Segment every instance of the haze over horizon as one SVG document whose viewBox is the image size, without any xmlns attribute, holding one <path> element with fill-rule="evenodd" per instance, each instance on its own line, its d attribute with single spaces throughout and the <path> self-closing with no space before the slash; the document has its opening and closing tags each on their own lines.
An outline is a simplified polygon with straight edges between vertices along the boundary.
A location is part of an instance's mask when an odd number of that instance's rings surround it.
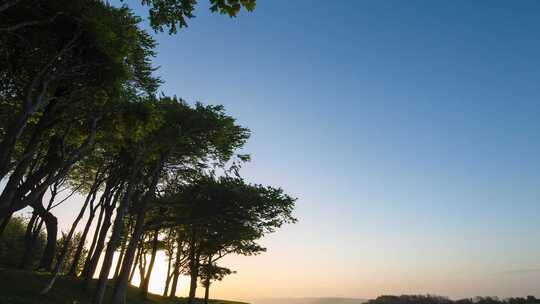
<svg viewBox="0 0 540 304">
<path fill-rule="evenodd" d="M 222 264 L 238 272 L 212 286 L 211 297 L 229 299 L 340 297 L 365 299 L 384 294 L 435 294 L 458 298 L 478 296 L 540 296 L 540 89 L 540 39 L 540 1 L 360 1 L 258 0 L 256 10 L 233 19 L 209 14 L 206 2 L 202 2 L 189 26 L 174 36 L 155 34 L 158 45 L 157 73 L 167 81 L 161 90 L 193 102 L 220 104 L 254 132 L 245 149 L 254 159 L 241 170 L 250 182 L 283 186 L 298 199 L 295 215 L 301 220 L 262 240 L 269 252 L 253 257 L 226 257 Z M 160 254 L 149 290 L 160 294 L 163 284 L 160 280 L 167 265 Z M 77 206 L 72 210 L 59 210 L 63 231 L 71 224 Z M 138 6 L 128 1 L 141 16 Z"/>
<path fill-rule="evenodd" d="M 328 297 L 326 298 L 280 298 L 258 299 L 254 299 L 250 302 L 253 304 L 360 304 L 366 301 L 365 299 L 340 298 L 334 298 Z"/>
</svg>

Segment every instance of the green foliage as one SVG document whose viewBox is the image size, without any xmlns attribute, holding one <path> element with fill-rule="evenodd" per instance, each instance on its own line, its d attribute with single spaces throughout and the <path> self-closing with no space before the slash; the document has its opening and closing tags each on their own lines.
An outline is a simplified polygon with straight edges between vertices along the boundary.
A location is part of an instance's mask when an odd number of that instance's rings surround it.
<svg viewBox="0 0 540 304">
<path fill-rule="evenodd" d="M 197 0 L 141 0 L 142 4 L 149 7 L 149 18 L 150 24 L 155 31 L 163 32 L 166 28 L 170 34 L 176 33 L 179 28 L 187 27 L 187 20 L 193 18 L 194 16 L 193 12 L 197 4 Z M 256 0 L 210 0 L 210 11 L 216 13 L 225 14 L 231 17 L 235 17 L 240 11 L 243 8 L 250 12 L 254 10 L 256 5 Z"/>
<path fill-rule="evenodd" d="M 256 4 L 256 0 L 210 0 L 211 4 L 210 10 L 213 12 L 218 12 L 222 14 L 226 14 L 232 17 L 234 17 L 238 14 L 242 7 L 251 12 L 255 9 Z"/>
<path fill-rule="evenodd" d="M 190 184 L 176 183 L 169 184 L 163 196 L 156 203 L 167 210 L 166 214 L 180 221 L 196 221 L 206 224 L 227 224 L 239 226 L 233 228 L 248 227 L 260 237 L 266 233 L 272 232 L 286 223 L 293 223 L 297 221 L 292 215 L 295 199 L 284 193 L 282 189 L 257 185 L 247 184 L 240 178 L 226 176 L 217 178 L 210 176 L 201 178 Z"/>
<path fill-rule="evenodd" d="M 71 240 L 70 245 L 67 250 L 65 259 L 61 266 L 60 271 L 61 274 L 65 274 L 68 273 L 70 267 L 74 259 L 76 249 L 79 245 L 81 241 L 82 234 L 79 232 L 74 235 Z M 57 241 L 57 253 L 61 253 L 64 249 L 63 247 L 66 240 L 67 233 L 63 231 L 61 237 Z M 84 262 L 84 259 L 88 253 L 87 249 L 83 247 L 82 254 L 81 252 L 81 257 L 78 262 L 77 269 L 77 273 L 81 273 Z M 56 256 L 53 264 L 56 264 Z"/>
<path fill-rule="evenodd" d="M 236 124 L 235 119 L 225 113 L 223 106 L 204 105 L 197 102 L 194 107 L 189 106 L 186 102 L 175 97 L 161 97 L 157 105 L 164 121 L 158 130 L 150 136 L 160 151 L 170 151 L 169 162 L 174 163 L 185 162 L 190 159 L 198 162 L 212 160 L 222 164 L 230 159 L 235 151 L 244 145 L 250 135 L 250 131 Z"/>
<path fill-rule="evenodd" d="M 25 232 L 27 227 L 28 221 L 27 219 L 21 216 L 17 216 L 12 218 L 5 228 L 5 230 L 0 238 L 0 265 L 4 267 L 18 267 L 24 252 L 24 246 Z M 45 246 L 45 237 L 43 233 L 40 233 L 37 240 L 34 248 L 33 263 L 35 266 Z"/>
<path fill-rule="evenodd" d="M 216 178 L 211 177 L 203 177 L 192 183 L 173 183 L 166 188 L 162 197 L 155 201 L 155 207 L 161 211 L 163 224 L 187 225 L 197 236 L 197 245 L 201 254 L 211 257 L 216 255 L 218 259 L 230 253 L 245 255 L 252 255 L 260 253 L 266 250 L 255 242 L 266 234 L 274 231 L 286 223 L 293 223 L 297 221 L 292 215 L 295 199 L 289 196 L 278 188 L 247 184 L 241 178 L 225 177 Z"/>
<path fill-rule="evenodd" d="M 10 220 L 7 226 L 0 241 L 0 263 L 5 266 L 9 266 L 14 267 L 20 262 L 20 258 L 24 249 L 24 237 L 25 233 L 26 225 L 24 218 L 20 217 L 15 217 Z"/>
<path fill-rule="evenodd" d="M 203 287 L 209 287 L 212 281 L 219 281 L 223 280 L 227 276 L 232 274 L 236 272 L 229 269 L 225 267 L 221 267 L 214 263 L 210 264 L 204 264 L 201 268 L 200 274 L 201 282 Z"/>
</svg>

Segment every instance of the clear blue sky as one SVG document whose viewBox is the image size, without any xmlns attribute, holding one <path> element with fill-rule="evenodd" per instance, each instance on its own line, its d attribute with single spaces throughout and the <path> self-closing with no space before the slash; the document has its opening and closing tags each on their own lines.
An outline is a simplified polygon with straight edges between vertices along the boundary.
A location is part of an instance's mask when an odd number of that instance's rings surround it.
<svg viewBox="0 0 540 304">
<path fill-rule="evenodd" d="M 264 240 L 270 251 L 262 257 L 230 259 L 239 273 L 217 286 L 217 295 L 241 298 L 264 296 L 347 296 L 370 297 L 385 293 L 435 293 L 457 297 L 479 295 L 540 295 L 540 1 L 364 1 L 258 0 L 256 12 L 233 19 L 209 13 L 207 0 L 200 0 L 200 8 L 188 27 L 175 36 L 157 35 L 159 73 L 165 82 L 162 91 L 194 101 L 224 105 L 229 112 L 254 133 L 245 150 L 254 158 L 243 172 L 251 181 L 281 186 L 299 198 L 296 214 L 301 221 Z"/>
</svg>

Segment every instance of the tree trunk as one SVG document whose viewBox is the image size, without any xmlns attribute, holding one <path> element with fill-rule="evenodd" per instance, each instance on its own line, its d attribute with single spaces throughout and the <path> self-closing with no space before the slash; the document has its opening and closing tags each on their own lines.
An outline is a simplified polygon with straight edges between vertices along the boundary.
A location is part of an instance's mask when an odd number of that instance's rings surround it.
<svg viewBox="0 0 540 304">
<path fill-rule="evenodd" d="M 34 211 L 30 220 L 27 226 L 24 239 L 24 251 L 22 259 L 19 265 L 19 268 L 29 270 L 32 266 L 32 260 L 34 256 L 34 246 L 35 242 L 34 235 L 34 230 L 38 217 L 37 213 Z"/>
<path fill-rule="evenodd" d="M 112 213 L 113 213 L 118 197 L 122 191 L 118 189 L 114 196 L 114 197 L 105 210 L 104 218 L 102 226 L 99 232 L 99 236 L 92 257 L 88 262 L 88 266 L 83 269 L 83 274 L 85 279 L 85 283 L 83 285 L 83 289 L 87 289 L 92 279 L 97 267 L 101 253 L 105 246 L 105 240 L 109 229 L 111 224 Z"/>
<path fill-rule="evenodd" d="M 81 276 L 85 276 L 85 275 L 89 270 L 90 266 L 98 241 L 99 236 L 101 235 L 101 231 L 104 214 L 106 214 L 110 208 L 111 201 L 113 193 L 112 194 L 111 186 L 110 188 L 108 182 L 104 193 L 101 195 L 99 206 L 100 206 L 100 210 L 97 223 L 95 228 L 93 237 L 92 242 L 87 254 L 81 275 Z"/>
<path fill-rule="evenodd" d="M 173 273 L 173 277 L 172 281 L 171 290 L 169 297 L 172 298 L 176 297 L 176 292 L 179 278 L 180 272 L 179 274 L 179 269 L 174 269 Z"/>
<path fill-rule="evenodd" d="M 117 261 L 115 270 L 113 278 L 115 279 L 118 277 L 120 268 L 122 264 L 124 255 L 125 253 L 127 242 L 128 241 L 122 241 L 121 250 L 117 259 Z"/>
<path fill-rule="evenodd" d="M 138 263 L 141 255 L 142 249 L 140 245 L 139 246 L 137 250 L 136 257 L 134 261 L 133 266 L 130 273 L 128 280 L 128 283 L 131 284 L 133 277 L 137 268 Z"/>
<path fill-rule="evenodd" d="M 199 267 L 199 263 L 200 255 L 199 251 L 197 247 L 197 235 L 196 231 L 192 226 L 191 233 L 191 237 L 189 247 L 189 261 L 190 281 L 190 285 L 188 298 L 187 303 L 189 304 L 193 304 L 195 298 L 197 286 Z"/>
<path fill-rule="evenodd" d="M 87 236 L 89 232 L 92 223 L 95 216 L 95 212 L 98 210 L 91 207 L 89 217 L 85 225 L 80 241 L 77 246 L 70 269 L 68 272 L 68 276 L 76 277 L 78 274 L 78 269 L 81 256 L 83 251 Z M 90 254 L 90 251 L 87 253 Z M 96 229 L 97 231 L 97 226 Z"/>
<path fill-rule="evenodd" d="M 177 248 L 173 272 L 173 281 L 172 283 L 170 296 L 171 298 L 176 297 L 176 291 L 178 283 L 178 281 L 180 273 L 181 262 L 182 244 L 180 237 L 181 236 L 178 236 L 177 241 Z"/>
<path fill-rule="evenodd" d="M 210 283 L 207 279 L 207 281 L 205 285 L 205 291 L 204 300 L 204 304 L 208 304 L 209 296 Z"/>
<path fill-rule="evenodd" d="M 8 214 L 22 209 L 32 204 L 41 194 L 41 192 L 46 191 L 49 186 L 57 182 L 66 176 L 73 164 L 84 156 L 93 144 L 97 128 L 97 119 L 93 119 L 90 132 L 86 139 L 79 147 L 67 154 L 64 159 L 59 159 L 58 154 L 64 154 L 60 152 L 62 139 L 57 137 L 52 137 L 47 157 L 48 161 L 33 174 L 27 177 L 20 186 L 18 180 L 14 185 L 12 182 L 12 175 L 0 197 L 0 218 L 4 217 Z"/>
<path fill-rule="evenodd" d="M 52 278 L 51 278 L 49 282 L 44 288 L 41 292 L 41 296 L 42 295 L 46 294 L 53 286 L 60 272 L 61 268 L 64 263 L 65 258 L 71 244 L 71 240 L 75 232 L 77 226 L 86 211 L 88 205 L 92 200 L 92 204 L 95 199 L 97 191 L 101 183 L 99 180 L 99 172 L 97 172 L 92 186 L 79 213 L 73 223 L 67 236 L 66 236 L 62 245 L 62 249 L 57 259 Z"/>
<path fill-rule="evenodd" d="M 102 226 L 99 230 L 99 235 L 92 256 L 88 258 L 88 263 L 84 269 L 82 274 L 85 278 L 85 280 L 91 280 L 94 274 L 102 252 L 105 245 L 105 240 L 109 229 L 111 224 L 112 212 L 111 208 L 106 208 L 109 209 L 105 211 L 105 216 L 103 221 Z"/>
<path fill-rule="evenodd" d="M 116 267 L 114 275 L 114 280 L 118 279 L 119 272 L 124 261 L 125 252 L 127 247 L 128 237 L 128 236 L 132 234 L 133 230 L 133 222 L 131 218 L 129 218 L 128 221 L 128 230 L 123 237 L 121 244 L 121 250 Z"/>
<path fill-rule="evenodd" d="M 58 224 L 57 218 L 48 211 L 44 209 L 42 205 L 37 205 L 36 211 L 38 212 L 43 219 L 46 227 L 47 235 L 47 243 L 38 268 L 43 270 L 50 271 L 52 270 L 52 264 L 56 250 L 56 243 L 58 228 L 57 226 Z"/>
<path fill-rule="evenodd" d="M 190 250 L 190 286 L 188 299 L 187 303 L 189 304 L 193 304 L 195 299 L 199 270 L 199 266 L 200 254 L 197 249 L 196 251 L 196 246 L 192 244 L 192 248 Z"/>
<path fill-rule="evenodd" d="M 30 139 L 26 145 L 22 154 L 12 169 L 12 172 L 0 196 L 0 218 L 3 218 L 3 211 L 12 212 L 16 210 L 11 210 L 11 206 L 16 195 L 17 190 L 23 183 L 22 181 L 25 175 L 29 175 L 28 171 L 32 172 L 34 170 L 27 170 L 32 167 L 32 161 L 35 165 L 35 155 L 39 148 L 39 140 L 41 136 L 50 126 L 51 119 L 56 109 L 57 101 L 52 101 L 46 108 L 34 130 Z M 7 163 L 0 165 L 0 179 L 4 178 L 7 173 L 8 173 L 9 167 Z M 8 147 L 0 153 L 0 154 L 5 153 L 11 154 Z M 4 148 L 1 144 L 0 147 Z M 1 159 L 4 156 L 0 156 Z"/>
<path fill-rule="evenodd" d="M 36 243 L 40 235 L 43 223 L 45 222 L 45 214 L 50 211 L 58 193 L 59 188 L 63 181 L 58 181 L 51 186 L 50 193 L 50 197 L 46 208 L 43 207 L 42 203 L 45 192 L 44 190 L 37 200 L 31 204 L 34 209 L 32 217 L 27 227 L 25 238 L 25 250 L 21 264 L 21 268 L 25 269 L 33 266 L 32 261 L 34 257 L 34 251 Z M 54 239 L 54 248 L 56 245 L 56 233 L 55 228 L 46 227 L 47 232 L 47 236 L 51 235 L 51 239 L 47 238 L 47 245 L 52 252 L 53 256 L 54 256 L 56 249 L 50 248 L 53 237 Z M 50 225 L 55 225 L 53 220 L 49 220 Z M 44 266 L 40 263 L 39 267 Z"/>
<path fill-rule="evenodd" d="M 139 267 L 138 265 L 139 273 L 139 288 L 140 288 L 145 278 L 146 273 L 147 259 L 146 252 L 143 248 L 143 251 L 139 259 Z M 144 237 L 143 235 L 143 240 L 140 241 L 143 242 L 144 242 Z"/>
<path fill-rule="evenodd" d="M 165 284 L 163 295 L 163 297 L 166 297 L 168 295 L 168 291 L 170 283 L 170 281 L 172 277 L 171 271 L 172 257 L 172 252 L 169 257 L 168 262 L 167 270 Z"/>
<path fill-rule="evenodd" d="M 5 229 L 9 223 L 11 219 L 13 213 L 10 213 L 7 215 L 2 219 L 1 218 L 0 231 L 0 237 L 1 237 Z"/>
<path fill-rule="evenodd" d="M 15 171 L 24 172 L 33 158 L 38 147 L 39 140 L 41 136 L 48 128 L 52 126 L 53 117 L 57 109 L 57 99 L 54 99 L 49 102 L 40 118 L 38 123 L 35 127 L 29 141 L 26 145 L 22 154 L 15 165 Z M 2 144 L 0 150 L 0 179 L 4 178 L 10 169 L 8 164 L 11 157 L 12 148 L 6 147 Z M 12 136 L 17 132 L 13 129 L 7 132 L 2 142 L 7 142 L 11 140 L 18 140 Z M 16 125 L 21 126 L 21 120 L 27 119 L 29 118 L 20 116 L 17 120 L 11 127 L 18 128 Z M 23 175 L 15 174 L 16 179 L 20 179 Z M 24 107 L 23 111 L 28 110 L 27 106 L 22 106 Z M 7 163 L 3 160 L 8 156 Z M 20 134 L 16 136 L 17 138 Z"/>
<path fill-rule="evenodd" d="M 31 82 L 26 89 L 21 111 L 12 123 L 8 126 L 6 131 L 0 144 L 0 180 L 5 175 L 9 167 L 9 162 L 15 146 L 18 139 L 21 135 L 26 126 L 29 119 L 34 113 L 44 106 L 48 107 L 50 99 L 45 97 L 49 91 L 49 85 L 56 77 L 56 75 L 46 75 L 53 67 L 55 62 L 69 51 L 80 36 L 80 33 L 77 33 L 51 58 L 47 62 L 33 77 Z M 0 6 L 0 12 L 12 6 L 8 3 L 16 3 L 21 0 L 12 0 Z M 2 216 L 3 211 L 0 210 L 0 219 Z M 54 97 L 52 100 L 55 101 Z"/>
<path fill-rule="evenodd" d="M 126 191 L 117 209 L 112 233 L 107 247 L 100 274 L 93 300 L 93 304 L 101 304 L 106 290 L 106 285 L 111 266 L 112 266 L 112 259 L 121 239 L 124 228 L 124 216 L 129 204 L 132 200 L 132 197 L 135 191 L 137 181 L 138 169 L 138 163 L 136 163 L 131 174 Z M 126 262 L 130 267 L 133 260 L 131 259 Z M 136 238 L 135 234 L 132 238 Z M 130 256 L 126 255 L 126 259 Z M 129 254 L 129 247 L 127 252 Z M 127 282 L 127 275 L 126 277 L 126 284 Z"/>
<path fill-rule="evenodd" d="M 17 140 L 20 136 L 26 125 L 29 118 L 31 114 L 29 110 L 23 109 L 23 113 L 17 117 L 11 126 L 7 129 L 3 139 L 0 144 L 0 178 L 2 178 L 6 175 L 9 170 L 9 163 Z"/>
<path fill-rule="evenodd" d="M 5 1 L 4 3 L 0 5 L 0 12 L 2 12 L 17 4 L 17 3 L 21 1 L 22 0 L 8 0 L 10 1 Z"/>
<path fill-rule="evenodd" d="M 118 279 L 116 282 L 114 290 L 112 304 L 125 304 L 125 297 L 128 285 L 128 279 L 129 273 L 134 257 L 138 242 L 144 231 L 144 222 L 146 207 L 149 202 L 155 195 L 155 189 L 157 185 L 163 165 L 168 154 L 162 153 L 159 160 L 156 164 L 152 171 L 150 184 L 147 191 L 141 201 L 137 211 L 137 217 L 133 235 L 129 243 L 126 253 L 125 262 L 122 268 Z"/>
<path fill-rule="evenodd" d="M 159 231 L 155 230 L 153 237 L 152 244 L 152 249 L 150 262 L 148 267 L 148 271 L 145 276 L 144 280 L 141 287 L 141 295 L 146 299 L 148 295 L 148 291 L 149 283 L 155 260 L 157 252 L 158 241 Z"/>
<path fill-rule="evenodd" d="M 209 296 L 209 291 L 211 282 L 210 277 L 211 279 L 211 274 L 207 272 L 204 284 L 205 289 L 204 304 L 208 304 Z M 208 257 L 207 264 L 209 268 L 209 270 L 212 264 L 212 257 L 210 254 Z"/>
</svg>

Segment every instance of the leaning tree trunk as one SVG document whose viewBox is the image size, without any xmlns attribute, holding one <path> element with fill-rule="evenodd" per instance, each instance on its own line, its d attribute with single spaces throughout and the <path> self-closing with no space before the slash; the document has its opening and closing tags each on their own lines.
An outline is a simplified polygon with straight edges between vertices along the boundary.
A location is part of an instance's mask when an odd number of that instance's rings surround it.
<svg viewBox="0 0 540 304">
<path fill-rule="evenodd" d="M 99 179 L 100 174 L 98 170 L 95 177 L 94 182 L 91 188 L 79 213 L 76 218 L 72 224 L 71 228 L 62 245 L 62 249 L 57 259 L 52 278 L 50 279 L 49 283 L 45 286 L 41 292 L 41 295 L 43 295 L 50 291 L 59 275 L 61 268 L 64 263 L 65 258 L 71 244 L 71 240 L 75 232 L 76 228 L 78 224 L 82 218 L 90 201 L 94 202 L 96 195 L 97 191 L 101 183 Z"/>
<path fill-rule="evenodd" d="M 45 191 L 43 190 L 40 195 L 32 204 L 34 211 L 42 220 L 45 223 L 47 236 L 46 245 L 39 264 L 38 269 L 49 271 L 52 269 L 52 264 L 56 250 L 56 241 L 58 230 L 58 222 L 56 217 L 49 211 L 57 191 L 52 191 L 47 209 L 43 208 L 42 201 Z M 39 236 L 39 231 L 37 231 L 37 235 Z"/>
<path fill-rule="evenodd" d="M 0 197 L 0 218 L 4 217 L 4 212 L 11 214 L 18 209 L 12 209 L 18 188 L 23 186 L 23 180 L 26 175 L 26 181 L 30 180 L 35 174 L 29 174 L 34 172 L 33 167 L 36 165 L 38 157 L 35 155 L 39 153 L 39 141 L 45 131 L 52 125 L 51 120 L 55 113 L 57 106 L 57 101 L 53 100 L 46 107 L 29 140 L 26 144 L 20 158 L 16 162 L 11 169 L 12 171 Z M 2 165 L 0 165 L 0 180 L 7 174 L 9 168 Z M 35 182 L 29 185 L 34 188 L 38 180 L 35 180 Z M 23 194 L 32 189 L 33 188 L 28 188 Z M 9 153 L 9 147 L 4 152 Z M 48 173 L 44 170 L 40 171 L 44 173 Z"/>
<path fill-rule="evenodd" d="M 30 235 L 25 235 L 25 252 L 22 259 L 21 264 L 21 268 L 23 269 L 32 268 L 32 260 L 34 257 L 34 252 L 35 246 L 40 234 L 43 224 L 45 220 L 40 214 L 38 210 L 34 210 L 33 215 L 29 223 L 26 232 Z M 50 190 L 50 197 L 45 211 L 50 212 L 53 204 L 59 191 L 59 187 L 62 182 L 54 183 Z M 33 203 L 39 207 L 36 208 L 42 208 L 42 202 L 45 192 L 43 192 L 39 199 Z M 49 231 L 47 229 L 47 235 L 49 235 Z M 53 237 L 56 239 L 56 236 Z"/>
<path fill-rule="evenodd" d="M 142 252 L 142 248 L 141 245 L 139 245 L 137 250 L 136 257 L 133 264 L 128 280 L 128 283 L 131 284 L 133 278 L 137 268 L 138 262 L 140 258 Z"/>
<path fill-rule="evenodd" d="M 83 270 L 84 280 L 83 289 L 86 290 L 89 286 L 95 272 L 102 252 L 105 246 L 105 240 L 109 229 L 111 224 L 112 213 L 113 213 L 116 202 L 122 190 L 117 190 L 116 195 L 115 193 L 114 198 L 106 208 L 103 223 L 101 229 L 100 227 L 99 236 L 92 256 Z"/>
<path fill-rule="evenodd" d="M 172 282 L 171 289 L 169 297 L 172 298 L 176 297 L 176 293 L 179 277 L 180 273 L 179 271 L 179 267 L 177 268 L 175 268 L 173 272 L 173 277 Z"/>
<path fill-rule="evenodd" d="M 170 297 L 173 298 L 176 296 L 176 288 L 177 290 L 178 281 L 180 273 L 181 262 L 182 246 L 182 242 L 180 236 L 178 236 L 176 241 L 177 243 L 177 248 L 173 272 L 173 280 L 171 288 Z"/>
<path fill-rule="evenodd" d="M 9 180 L 14 182 L 16 185 L 22 178 L 30 164 L 34 159 L 39 147 L 39 140 L 45 131 L 52 126 L 52 119 L 56 112 L 57 108 L 57 99 L 52 99 L 45 108 L 37 124 L 34 129 L 30 138 L 25 147 L 23 152 L 15 164 L 13 168 L 10 168 L 2 159 L 7 156 L 9 159 L 12 152 L 8 146 L 0 145 L 2 152 L 0 152 L 0 179 L 5 177 L 9 170 L 13 170 Z M 3 141 L 9 141 L 8 137 L 13 139 L 12 135 L 7 134 Z"/>
<path fill-rule="evenodd" d="M 30 118 L 33 114 L 44 106 L 48 107 L 51 101 L 56 101 L 56 98 L 47 98 L 51 82 L 58 78 L 55 74 L 54 66 L 56 62 L 72 49 L 73 44 L 78 40 L 80 35 L 78 33 L 67 41 L 57 53 L 48 60 L 38 72 L 34 74 L 32 79 L 25 91 L 25 96 L 22 101 L 22 107 L 20 112 L 10 125 L 7 128 L 0 144 L 0 178 L 3 178 L 9 169 L 9 163 L 17 141 L 25 129 Z M 20 0 L 9 1 L 5 4 L 0 6 L 0 13 L 3 7 L 6 7 L 7 3 L 19 2 Z M 2 211 L 0 211 L 0 217 L 2 217 Z"/>
<path fill-rule="evenodd" d="M 1 218 L 0 231 L 0 237 L 1 237 L 5 229 L 9 223 L 11 219 L 13 213 L 8 213 L 2 220 Z"/>
<path fill-rule="evenodd" d="M 126 243 L 124 240 L 122 243 L 120 252 L 118 256 L 114 274 L 113 278 L 115 279 L 118 277 L 119 273 L 123 260 L 126 248 Z"/>
<path fill-rule="evenodd" d="M 172 258 L 172 252 L 168 252 L 170 253 L 169 256 L 167 269 L 166 276 L 165 285 L 163 295 L 163 297 L 166 297 L 168 294 L 169 287 L 172 276 L 171 270 Z"/>
<path fill-rule="evenodd" d="M 68 272 L 68 276 L 76 277 L 78 273 L 80 259 L 83 251 L 87 236 L 94 218 L 97 208 L 90 208 L 90 213 L 82 234 L 80 241 L 77 245 L 77 247 L 73 257 L 72 263 Z M 87 253 L 90 254 L 90 251 Z"/>
<path fill-rule="evenodd" d="M 124 216 L 135 192 L 137 182 L 138 168 L 138 160 L 132 169 L 132 171 L 126 191 L 116 211 L 116 217 L 114 223 L 113 229 L 106 251 L 96 289 L 94 294 L 93 301 L 94 304 L 102 304 L 106 289 L 106 285 L 115 252 L 118 246 L 122 236 L 124 228 Z M 132 259 L 125 262 L 129 264 L 131 267 Z M 128 258 L 129 246 L 125 257 Z M 135 234 L 132 238 L 136 238 Z"/>
<path fill-rule="evenodd" d="M 136 222 L 133 234 L 126 251 L 125 260 L 118 279 L 116 282 L 113 292 L 113 297 L 112 304 L 124 304 L 128 285 L 128 279 L 129 273 L 134 257 L 138 242 L 144 231 L 144 222 L 146 207 L 150 200 L 154 197 L 156 187 L 167 155 L 166 153 L 162 153 L 159 160 L 156 164 L 152 171 L 150 184 L 146 193 L 140 202 L 140 206 L 138 206 Z"/>
<path fill-rule="evenodd" d="M 28 269 L 32 267 L 31 263 L 34 256 L 34 243 L 35 245 L 34 236 L 34 231 L 36 223 L 38 219 L 38 214 L 34 211 L 31 218 L 28 223 L 25 233 L 24 242 L 24 251 L 23 256 L 19 265 L 19 269 Z"/>
<path fill-rule="evenodd" d="M 97 223 L 95 228 L 93 237 L 90 248 L 88 251 L 83 268 L 80 275 L 84 277 L 88 273 L 92 263 L 92 259 L 95 253 L 95 250 L 98 244 L 99 238 L 101 235 L 101 230 L 106 220 L 111 205 L 111 201 L 114 194 L 112 190 L 112 186 L 110 181 L 108 181 L 104 192 L 100 198 L 99 206 L 100 210 Z M 82 252 L 83 246 L 79 246 L 77 250 L 78 254 L 76 255 L 76 259 L 74 259 L 74 263 L 77 262 L 73 267 L 77 267 L 80 256 Z M 90 227 L 91 222 L 86 224 Z M 103 219 L 105 214 L 105 220 Z M 79 247 L 80 249 L 81 252 L 79 252 Z M 76 273 L 76 269 L 74 272 Z"/>
<path fill-rule="evenodd" d="M 48 211 L 43 208 L 40 204 L 36 209 L 38 213 L 43 219 L 46 227 L 47 235 L 47 243 L 38 268 L 43 270 L 50 271 L 52 270 L 52 265 L 55 253 L 56 253 L 56 242 L 58 230 L 58 223 L 57 218 Z"/>
<path fill-rule="evenodd" d="M 17 141 L 25 127 L 29 118 L 31 114 L 32 109 L 24 108 L 22 114 L 17 117 L 15 121 L 9 126 L 0 144 L 0 178 L 3 178 L 8 173 L 9 169 L 9 163 Z"/>
<path fill-rule="evenodd" d="M 0 5 L 0 13 L 8 9 L 13 6 L 22 1 L 23 0 L 8 0 L 10 1 L 5 1 L 4 3 Z"/>
<path fill-rule="evenodd" d="M 21 110 L 10 125 L 7 126 L 5 133 L 0 144 L 0 178 L 3 178 L 9 169 L 9 163 L 17 141 L 23 132 L 30 118 L 38 108 L 49 100 L 44 97 L 47 93 L 50 81 L 43 78 L 48 69 L 53 65 L 54 61 L 50 61 L 49 61 L 42 70 L 35 74 L 29 86 L 27 87 L 23 101 Z M 34 96 L 36 91 L 38 91 L 38 95 Z M 54 60 L 58 59 L 54 57 Z"/>
<path fill-rule="evenodd" d="M 121 242 L 121 250 L 117 260 L 117 262 L 113 278 L 115 280 L 118 278 L 119 272 L 123 263 L 125 253 L 127 246 L 128 235 L 130 235 L 132 231 L 132 223 L 131 219 L 128 219 L 128 230 L 125 234 Z"/>
<path fill-rule="evenodd" d="M 97 124 L 98 118 L 93 118 L 91 126 L 90 133 L 82 144 L 72 151 L 66 154 L 65 159 L 58 159 L 57 154 L 64 154 L 62 150 L 62 138 L 54 136 L 51 139 L 49 150 L 47 154 L 48 161 L 43 164 L 35 173 L 27 177 L 21 185 L 19 180 L 12 180 L 18 169 L 11 175 L 9 180 L 0 197 L 0 218 L 4 218 L 8 214 L 22 209 L 30 205 L 40 196 L 42 191 L 46 191 L 49 186 L 57 182 L 66 176 L 74 163 L 81 159 L 89 150 L 93 144 L 97 129 Z"/>
<path fill-rule="evenodd" d="M 148 295 L 148 289 L 151 275 L 154 265 L 157 252 L 158 242 L 159 231 L 156 229 L 153 236 L 152 245 L 152 249 L 150 262 L 148 267 L 148 271 L 145 276 L 144 280 L 141 286 L 141 293 L 142 297 L 146 299 Z"/>
</svg>

